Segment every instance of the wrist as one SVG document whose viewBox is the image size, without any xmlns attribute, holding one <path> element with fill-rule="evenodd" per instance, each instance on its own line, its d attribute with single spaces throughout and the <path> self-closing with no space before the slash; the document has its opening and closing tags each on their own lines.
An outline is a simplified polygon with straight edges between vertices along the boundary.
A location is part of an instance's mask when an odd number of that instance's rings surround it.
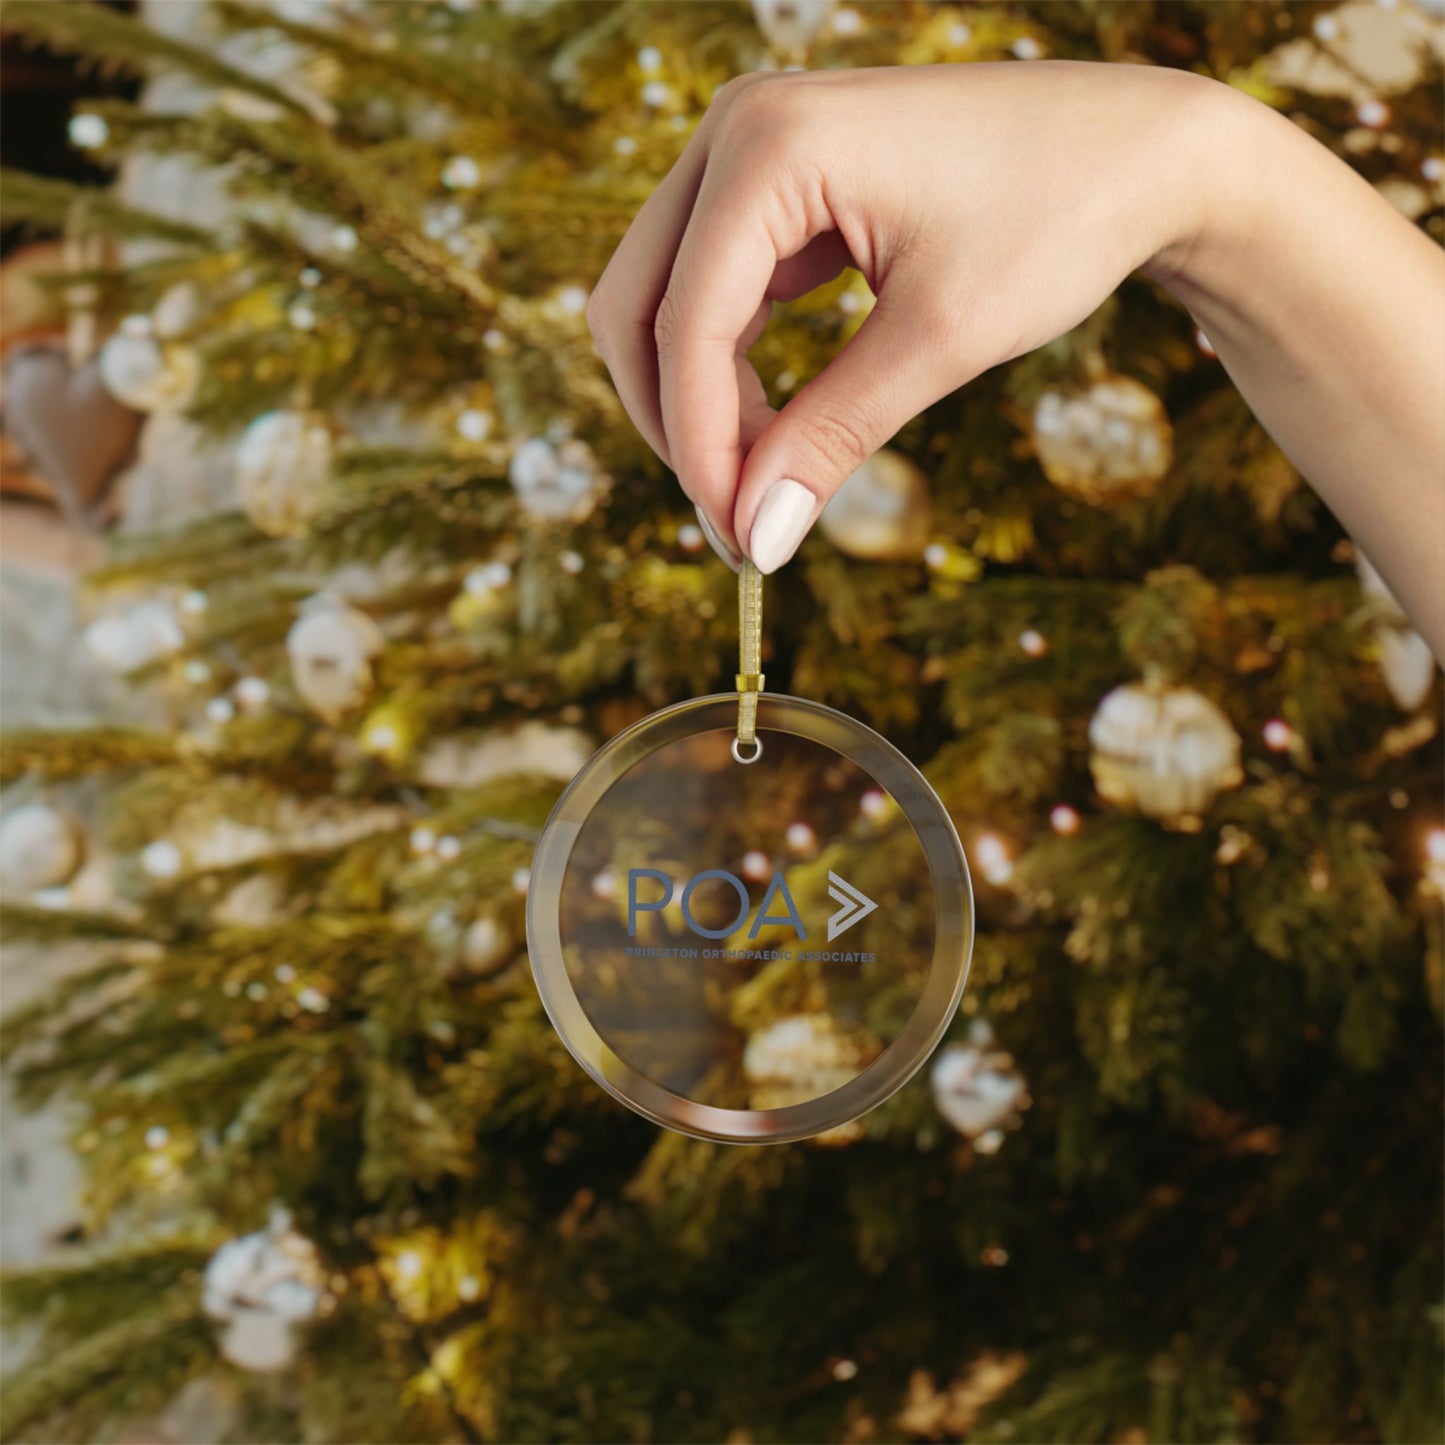
<svg viewBox="0 0 1445 1445">
<path fill-rule="evenodd" d="M 1262 198 L 1268 194 L 1273 166 L 1272 150 L 1279 118 L 1265 107 L 1226 84 L 1188 73 L 1172 72 L 1178 88 L 1173 114 L 1176 123 L 1166 128 L 1171 149 L 1170 169 L 1176 184 L 1165 189 L 1167 211 L 1156 248 L 1141 269 L 1193 307 L 1191 296 L 1203 299 L 1228 272 L 1228 258 L 1237 251 L 1246 233 L 1255 225 Z"/>
</svg>

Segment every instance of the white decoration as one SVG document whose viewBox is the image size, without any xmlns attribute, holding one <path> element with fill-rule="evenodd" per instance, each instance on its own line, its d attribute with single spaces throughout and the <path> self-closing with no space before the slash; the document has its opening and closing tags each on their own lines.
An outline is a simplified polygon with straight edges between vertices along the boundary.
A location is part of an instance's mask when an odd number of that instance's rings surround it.
<svg viewBox="0 0 1445 1445">
<path fill-rule="evenodd" d="M 81 112 L 72 116 L 68 124 L 68 136 L 71 143 L 78 148 L 84 150 L 93 150 L 101 148 L 108 142 L 110 133 L 108 124 L 102 116 L 93 113 Z"/>
<path fill-rule="evenodd" d="M 1110 802 L 1168 822 L 1201 814 L 1220 791 L 1236 786 L 1244 779 L 1240 763 L 1240 738 L 1225 714 L 1212 701 L 1190 688 L 1130 684 L 1115 689 L 1104 698 L 1089 725 L 1090 765 L 1099 793 Z"/>
<path fill-rule="evenodd" d="M 206 1265 L 202 1306 L 209 1316 L 227 1325 L 220 1344 L 222 1354 L 238 1366 L 258 1373 L 285 1369 L 295 1357 L 295 1327 L 318 1316 L 326 1296 L 320 1262 L 313 1244 L 292 1228 L 288 1211 L 274 1208 L 267 1228 L 224 1244 Z"/>
<path fill-rule="evenodd" d="M 237 487 L 241 503 L 249 519 L 261 531 L 272 536 L 300 536 L 324 507 L 329 490 L 334 444 L 328 421 L 324 413 L 293 410 L 266 412 L 247 426 L 236 452 Z"/>
<path fill-rule="evenodd" d="M 1168 416 L 1158 397 L 1142 384 L 1126 376 L 1110 374 L 1071 396 L 1049 391 L 1038 400 L 1033 415 L 1034 443 L 1039 462 L 1049 480 L 1066 494 L 1096 505 L 1121 501 L 1150 494 L 1168 471 L 1172 461 L 1173 435 Z"/>
<path fill-rule="evenodd" d="M 97 660 L 118 673 L 126 674 L 156 662 L 182 648 L 186 637 L 169 602 L 159 599 L 146 599 L 115 613 L 98 618 L 86 627 L 83 636 L 87 649 Z"/>
<path fill-rule="evenodd" d="M 36 802 L 14 808 L 0 819 L 0 885 L 8 892 L 26 894 L 66 884 L 79 869 L 84 855 L 83 832 L 73 818 L 46 803 Z"/>
<path fill-rule="evenodd" d="M 515 953 L 515 941 L 505 928 L 489 915 L 484 915 L 474 920 L 468 927 L 462 941 L 462 959 L 468 970 L 485 977 L 495 973 L 507 963 Z"/>
<path fill-rule="evenodd" d="M 311 600 L 288 633 L 286 642 L 294 686 L 309 708 L 327 722 L 335 722 L 366 699 L 372 687 L 372 659 L 381 652 L 385 640 L 372 618 L 325 593 Z"/>
<path fill-rule="evenodd" d="M 939 1053 L 931 1068 L 930 1081 L 936 1109 L 953 1128 L 968 1138 L 978 1140 L 1017 1121 L 1021 1111 L 1029 1106 L 1028 1085 L 1008 1054 L 997 1047 L 990 1027 L 980 1020 L 971 1028 L 969 1044 L 951 1044 Z M 1002 1141 L 990 1138 L 983 1152 L 993 1153 Z"/>
<path fill-rule="evenodd" d="M 101 378 L 108 391 L 122 404 L 143 412 L 184 407 L 190 399 L 199 376 L 199 362 L 192 348 L 179 345 L 164 345 L 152 334 L 137 334 L 123 330 L 109 338 L 101 348 L 97 362 Z"/>
<path fill-rule="evenodd" d="M 419 779 L 426 787 L 473 788 L 500 777 L 530 773 L 568 782 L 595 751 L 595 742 L 579 729 L 554 726 L 533 719 L 512 730 L 459 734 L 441 739 L 430 746 L 419 762 Z"/>
<path fill-rule="evenodd" d="M 901 561 L 921 556 L 929 534 L 931 508 L 928 484 L 923 473 L 910 459 L 885 447 L 874 454 L 846 479 L 821 513 L 818 525 L 832 543 L 849 556 L 866 560 Z"/>
<path fill-rule="evenodd" d="M 1376 569 L 1362 553 L 1357 553 L 1357 570 L 1363 595 L 1376 605 L 1380 616 L 1373 634 L 1380 665 L 1387 687 L 1398 706 L 1405 711 L 1415 711 L 1428 697 L 1437 669 L 1437 664 L 1428 644 L 1421 635 L 1409 626 L 1406 615 Z"/>
<path fill-rule="evenodd" d="M 146 846 L 141 852 L 140 859 L 142 869 L 152 877 L 163 880 L 174 878 L 180 873 L 184 864 L 184 858 L 178 846 L 169 840 L 156 840 Z"/>
<path fill-rule="evenodd" d="M 759 1108 L 782 1107 L 820 1097 L 851 1081 L 870 1062 L 874 1052 L 840 1027 L 830 1014 L 812 1013 L 782 1017 L 749 1038 L 743 1053 L 743 1071 L 752 1089 L 752 1107 Z"/>
<path fill-rule="evenodd" d="M 835 0 L 752 0 L 753 15 L 760 30 L 771 45 L 790 54 L 805 52 L 808 45 L 819 35 L 834 9 Z"/>
<path fill-rule="evenodd" d="M 543 520 L 580 520 L 590 513 L 606 480 L 600 472 L 591 450 L 579 439 L 566 439 L 555 445 L 549 439 L 537 437 L 522 442 L 513 454 L 509 468 L 509 478 L 523 509 L 535 518 Z"/>
<path fill-rule="evenodd" d="M 169 340 L 188 332 L 195 325 L 200 307 L 196 287 L 191 282 L 181 282 L 169 288 L 156 304 L 151 317 L 154 334 L 163 340 Z"/>
</svg>

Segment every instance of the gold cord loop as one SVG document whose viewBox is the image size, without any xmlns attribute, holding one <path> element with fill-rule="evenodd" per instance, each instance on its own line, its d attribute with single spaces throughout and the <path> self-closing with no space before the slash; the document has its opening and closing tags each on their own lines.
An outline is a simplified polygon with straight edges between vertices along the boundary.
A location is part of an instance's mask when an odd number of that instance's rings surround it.
<svg viewBox="0 0 1445 1445">
<path fill-rule="evenodd" d="M 739 575 L 739 671 L 736 676 L 738 707 L 737 735 L 732 746 L 733 757 L 740 763 L 753 763 L 762 755 L 762 745 L 756 734 L 758 698 L 764 687 L 764 677 L 761 670 L 762 610 L 762 575 L 751 561 L 744 560 Z"/>
</svg>

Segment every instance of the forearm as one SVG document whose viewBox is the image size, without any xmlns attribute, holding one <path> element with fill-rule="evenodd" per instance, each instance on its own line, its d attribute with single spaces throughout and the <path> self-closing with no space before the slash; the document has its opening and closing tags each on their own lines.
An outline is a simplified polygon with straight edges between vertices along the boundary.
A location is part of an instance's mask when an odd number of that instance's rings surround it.
<svg viewBox="0 0 1445 1445">
<path fill-rule="evenodd" d="M 1154 259 L 1148 269 L 1188 307 L 1256 415 L 1370 557 L 1438 656 L 1445 656 L 1445 256 L 1346 166 L 1284 119 L 1240 96 L 1221 93 L 1202 174 L 1208 193 L 1197 226 Z"/>
</svg>

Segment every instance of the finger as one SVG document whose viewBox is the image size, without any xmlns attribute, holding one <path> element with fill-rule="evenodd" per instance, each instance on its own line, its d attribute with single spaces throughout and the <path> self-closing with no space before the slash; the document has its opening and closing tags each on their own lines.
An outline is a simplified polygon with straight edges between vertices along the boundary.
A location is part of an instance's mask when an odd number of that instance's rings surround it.
<svg viewBox="0 0 1445 1445">
<path fill-rule="evenodd" d="M 674 166 L 641 207 L 591 295 L 587 309 L 587 322 L 627 413 L 650 446 L 668 466 L 672 465 L 661 418 L 654 322 L 701 183 L 719 115 L 744 91 L 764 78 L 750 74 L 736 78 L 723 87 Z"/>
<path fill-rule="evenodd" d="M 723 534 L 731 534 L 731 516 L 742 462 L 741 407 L 737 361 L 740 341 L 767 300 L 768 288 L 782 258 L 800 252 L 810 237 L 774 231 L 767 185 L 752 174 L 742 181 L 721 167 L 708 167 L 655 322 L 663 427 L 675 469 L 688 493 Z"/>
<path fill-rule="evenodd" d="M 793 555 L 825 505 L 845 479 L 912 417 L 969 379 L 972 373 L 958 338 L 941 325 L 925 284 L 911 285 L 895 275 L 859 332 L 831 364 L 786 405 L 746 454 L 733 521 L 736 536 L 745 540 L 745 550 L 762 573 L 772 573 Z"/>
<path fill-rule="evenodd" d="M 685 230 L 704 171 L 706 155 L 696 136 L 641 208 L 588 299 L 587 323 L 624 407 L 640 434 L 665 463 L 672 466 L 660 411 L 654 325 L 657 307 L 665 292 L 677 246 Z"/>
</svg>

